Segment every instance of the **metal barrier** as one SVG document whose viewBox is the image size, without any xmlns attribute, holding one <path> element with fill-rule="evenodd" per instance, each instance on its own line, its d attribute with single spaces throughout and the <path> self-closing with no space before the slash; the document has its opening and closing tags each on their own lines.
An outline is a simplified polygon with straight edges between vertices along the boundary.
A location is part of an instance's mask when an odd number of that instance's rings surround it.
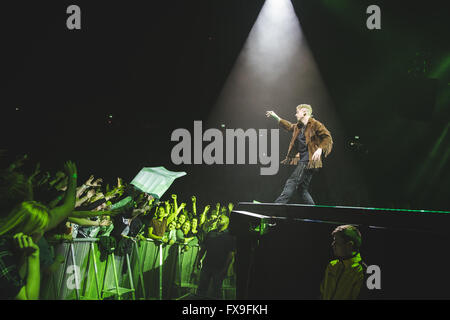
<svg viewBox="0 0 450 320">
<path fill-rule="evenodd" d="M 174 244 L 170 245 L 148 239 L 144 241 L 133 241 L 131 253 L 120 257 L 111 253 L 104 261 L 100 261 L 100 252 L 96 238 L 83 238 L 61 243 L 54 247 L 55 254 L 60 254 L 65 257 L 65 261 L 57 271 L 41 280 L 41 299 L 48 300 L 99 300 L 108 299 L 155 300 L 172 299 L 188 291 L 193 291 L 197 286 L 197 277 L 192 275 L 195 260 L 199 251 L 198 245 L 192 246 L 186 251 L 181 249 L 185 246 Z M 224 281 L 224 289 L 234 289 L 234 279 L 229 278 Z M 224 294 L 224 298 L 233 299 L 235 295 Z"/>
</svg>

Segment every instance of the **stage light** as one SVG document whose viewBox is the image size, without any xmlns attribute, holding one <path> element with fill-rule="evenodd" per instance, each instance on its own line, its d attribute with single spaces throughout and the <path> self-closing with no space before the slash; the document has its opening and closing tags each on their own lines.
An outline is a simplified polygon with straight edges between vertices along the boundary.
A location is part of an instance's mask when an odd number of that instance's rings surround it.
<svg viewBox="0 0 450 320">
<path fill-rule="evenodd" d="M 356 153 L 362 155 L 367 155 L 369 151 L 365 144 L 364 143 L 360 138 L 361 137 L 356 135 L 348 141 L 349 149 L 354 153 Z"/>
<path fill-rule="evenodd" d="M 346 147 L 351 148 L 342 133 L 340 120 L 308 43 L 307 39 L 303 33 L 301 23 L 290 0 L 266 0 L 252 28 L 208 118 L 208 125 L 214 127 L 226 120 L 227 128 L 258 128 L 271 129 L 279 127 L 265 116 L 266 111 L 273 110 L 281 117 L 292 122 L 296 121 L 294 116 L 296 106 L 302 103 L 311 104 L 316 118 L 327 126 L 332 133 L 335 141 L 347 143 L 336 147 L 341 149 Z M 333 181 L 346 180 L 349 185 L 354 184 L 362 187 L 358 189 L 362 195 L 358 199 L 365 199 L 365 189 L 352 159 L 345 154 L 340 153 L 342 158 L 333 157 L 337 171 L 332 166 L 329 170 L 323 169 L 327 178 Z M 260 177 L 247 170 L 239 176 L 254 184 L 258 184 Z M 326 187 L 331 189 L 335 198 L 344 198 L 347 191 L 339 187 Z M 280 139 L 278 153 L 283 156 L 289 143 Z M 257 194 L 252 196 L 264 198 L 264 194 Z M 260 153 L 266 156 L 268 151 L 264 150 Z M 352 135 L 354 142 L 359 140 Z"/>
</svg>

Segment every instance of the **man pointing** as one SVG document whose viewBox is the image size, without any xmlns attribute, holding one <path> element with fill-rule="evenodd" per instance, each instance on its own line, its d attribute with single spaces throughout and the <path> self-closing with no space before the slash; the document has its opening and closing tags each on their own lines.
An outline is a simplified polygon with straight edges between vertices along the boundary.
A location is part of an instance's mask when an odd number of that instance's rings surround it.
<svg viewBox="0 0 450 320">
<path fill-rule="evenodd" d="M 314 171 L 322 167 L 322 155 L 326 157 L 331 152 L 333 141 L 330 133 L 326 127 L 320 122 L 314 119 L 312 115 L 312 107 L 307 104 L 299 104 L 296 109 L 296 115 L 297 123 L 292 123 L 277 116 L 275 112 L 271 111 L 266 111 L 266 116 L 274 118 L 282 128 L 293 133 L 289 146 L 286 159 L 281 162 L 283 164 L 296 165 L 295 170 L 288 179 L 281 194 L 275 201 L 275 203 L 287 203 L 297 188 L 299 190 L 303 203 L 314 205 L 314 201 L 308 191 L 311 179 Z"/>
</svg>

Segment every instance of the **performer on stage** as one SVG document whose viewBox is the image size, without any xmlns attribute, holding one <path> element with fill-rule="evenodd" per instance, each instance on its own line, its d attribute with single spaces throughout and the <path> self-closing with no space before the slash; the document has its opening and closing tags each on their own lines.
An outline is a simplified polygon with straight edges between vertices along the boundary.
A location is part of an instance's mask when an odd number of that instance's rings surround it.
<svg viewBox="0 0 450 320">
<path fill-rule="evenodd" d="M 297 167 L 288 179 L 281 194 L 275 201 L 275 203 L 287 203 L 297 188 L 304 203 L 314 205 L 314 201 L 308 191 L 308 189 L 314 171 L 322 167 L 322 155 L 327 156 L 331 152 L 333 141 L 330 133 L 322 123 L 314 119 L 312 115 L 312 107 L 307 104 L 299 104 L 296 109 L 296 113 L 297 123 L 294 124 L 277 116 L 275 112 L 271 111 L 266 112 L 266 117 L 271 117 L 278 121 L 279 125 L 286 130 L 293 132 L 289 146 L 286 159 L 281 162 L 282 164 L 297 165 Z"/>
</svg>

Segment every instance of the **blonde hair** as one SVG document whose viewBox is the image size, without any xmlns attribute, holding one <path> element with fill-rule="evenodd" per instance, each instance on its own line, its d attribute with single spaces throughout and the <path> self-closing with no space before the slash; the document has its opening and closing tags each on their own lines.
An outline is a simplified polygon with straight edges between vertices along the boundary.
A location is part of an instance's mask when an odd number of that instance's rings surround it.
<svg viewBox="0 0 450 320">
<path fill-rule="evenodd" d="M 308 115 L 311 116 L 312 114 L 312 107 L 310 105 L 306 104 L 301 104 L 297 106 L 297 110 L 299 110 L 303 108 L 307 109 L 308 111 Z"/>
<path fill-rule="evenodd" d="M 8 216 L 0 221 L 0 235 L 10 234 L 10 235 L 21 232 L 27 235 L 31 235 L 34 233 L 44 231 L 49 222 L 49 209 L 45 206 L 35 201 L 25 201 L 18 205 L 10 212 Z"/>
</svg>

